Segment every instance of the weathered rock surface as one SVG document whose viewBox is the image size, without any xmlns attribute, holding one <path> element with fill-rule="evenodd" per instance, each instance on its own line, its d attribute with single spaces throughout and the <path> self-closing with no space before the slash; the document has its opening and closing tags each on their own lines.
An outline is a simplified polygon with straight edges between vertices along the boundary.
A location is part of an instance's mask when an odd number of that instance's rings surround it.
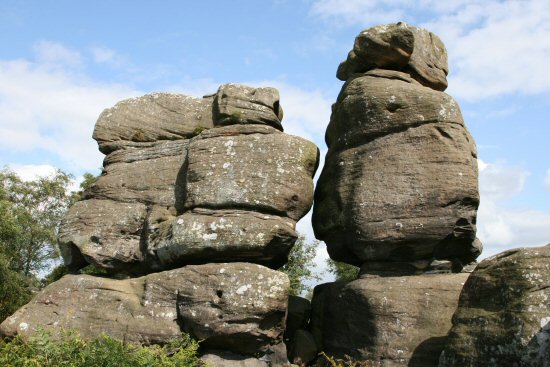
<svg viewBox="0 0 550 367">
<path fill-rule="evenodd" d="M 462 273 L 397 277 L 382 277 L 372 276 L 356 280 L 349 283 L 329 283 L 316 287 L 314 294 L 311 331 L 321 350 L 328 354 L 341 358 L 348 355 L 357 360 L 368 361 L 381 366 L 437 366 L 439 355 L 443 347 L 445 337 L 451 326 L 451 317 L 456 307 L 461 289 L 469 274 Z"/>
<path fill-rule="evenodd" d="M 287 256 L 297 237 L 295 230 L 295 222 L 291 219 L 249 211 L 194 209 L 170 220 L 161 223 L 157 231 L 152 233 L 147 251 L 151 268 L 172 268 L 181 265 L 194 263 L 213 262 L 247 261 L 263 264 L 275 269 L 280 267 L 287 262 Z"/>
<path fill-rule="evenodd" d="M 226 264 L 210 264 L 198 266 L 189 266 L 181 270 L 189 269 L 186 273 L 187 279 L 178 289 L 177 299 L 179 320 L 184 331 L 201 340 L 205 348 L 228 350 L 237 353 L 249 355 L 267 351 L 271 345 L 282 342 L 283 336 L 285 315 L 290 284 L 287 275 L 261 266 L 247 263 L 230 263 Z"/>
<path fill-rule="evenodd" d="M 94 130 L 93 137 L 98 143 L 100 151 L 106 154 L 127 145 L 134 147 L 133 143 L 154 142 L 161 140 L 175 140 L 189 138 L 195 135 L 203 129 L 213 127 L 212 114 L 213 97 L 197 98 L 181 95 L 165 93 L 155 93 L 139 97 L 125 100 L 118 103 L 113 107 L 103 111 L 98 120 Z"/>
<path fill-rule="evenodd" d="M 286 350 L 285 345 L 283 343 L 271 346 L 263 355 L 256 358 L 219 350 L 210 350 L 200 357 L 200 359 L 208 363 L 208 366 L 215 367 L 277 367 L 290 366 L 289 362 L 286 356 Z"/>
<path fill-rule="evenodd" d="M 458 259 L 465 264 L 475 259 L 479 254 L 475 244 L 476 212 L 479 201 L 477 178 L 477 155 L 474 142 L 463 122 L 459 108 L 455 101 L 447 95 L 405 80 L 401 73 L 388 71 L 382 73 L 376 72 L 357 76 L 346 82 L 334 106 L 326 137 L 329 148 L 324 167 L 316 188 L 313 222 L 316 237 L 326 242 L 330 255 L 333 259 L 359 265 L 366 261 L 410 261 L 422 259 Z"/>
<path fill-rule="evenodd" d="M 61 223 L 59 237 L 59 246 L 67 266 L 74 269 L 78 269 L 89 263 L 108 269 L 127 270 L 143 260 L 143 254 L 140 248 L 142 240 L 142 229 L 147 216 L 147 207 L 140 203 L 124 203 L 107 200 L 89 199 L 75 203 L 70 209 Z"/>
<path fill-rule="evenodd" d="M 231 84 L 221 86 L 217 94 L 203 99 L 160 93 L 123 101 L 102 113 L 96 125 L 94 137 L 105 154 L 103 173 L 85 193 L 84 201 L 71 208 L 61 228 L 62 237 L 60 245 L 66 264 L 74 270 L 92 263 L 111 272 L 136 275 L 171 269 L 189 264 L 235 261 L 249 261 L 277 268 L 286 263 L 288 253 L 296 240 L 295 223 L 310 209 L 313 198 L 313 178 L 318 162 L 318 148 L 309 141 L 281 133 L 282 112 L 277 91 L 272 88 L 254 88 Z M 231 120 L 235 114 L 241 117 Z"/>
<path fill-rule="evenodd" d="M 185 209 L 198 207 L 216 209 L 241 209 L 285 216 L 297 221 L 310 209 L 313 198 L 313 184 L 312 179 L 318 163 L 318 150 L 316 146 L 305 139 L 281 133 L 273 128 L 265 127 L 263 133 L 250 133 L 238 126 L 228 126 L 216 130 L 224 129 L 226 136 L 199 135 L 191 141 L 189 145 L 185 183 Z M 238 134 L 244 130 L 247 134 Z"/>
<path fill-rule="evenodd" d="M 146 204 L 154 204 L 168 207 L 174 206 L 176 186 L 178 182 L 178 175 L 186 157 L 188 141 L 183 140 L 175 141 L 159 142 L 150 147 L 121 149 L 109 154 L 104 161 L 104 169 L 102 175 L 98 177 L 96 181 L 87 193 L 87 198 L 104 199 L 131 203 L 140 202 Z"/>
<path fill-rule="evenodd" d="M 284 319 L 289 287 L 288 277 L 284 274 L 259 265 L 243 263 L 191 266 L 132 279 L 116 280 L 85 275 L 68 275 L 47 287 L 29 303 L 0 325 L 0 334 L 6 336 L 21 335 L 25 337 L 34 334 L 39 326 L 55 334 L 64 329 L 75 329 L 85 338 L 92 338 L 104 333 L 122 340 L 142 342 L 146 344 L 166 342 L 169 338 L 179 337 L 183 330 L 204 341 L 204 345 L 247 355 L 263 354 L 272 349 L 272 345 L 281 344 L 284 330 Z"/>
<path fill-rule="evenodd" d="M 220 86 L 216 94 L 213 105 L 213 113 L 214 125 L 219 126 L 238 124 L 264 124 L 275 128 L 282 131 L 283 129 L 281 122 L 283 115 L 278 91 L 274 88 L 254 88 L 243 85 L 235 84 L 225 84 Z"/>
<path fill-rule="evenodd" d="M 453 326 L 449 334 L 445 348 L 440 360 L 439 367 L 456 366 L 485 366 L 489 367 L 506 366 L 545 367 L 550 366 L 550 245 L 543 247 L 509 250 L 482 261 L 468 279 L 461 294 L 458 307 L 452 319 Z"/>
<path fill-rule="evenodd" d="M 364 30 L 356 37 L 353 48 L 348 55 L 347 60 L 341 63 L 337 72 L 337 77 L 341 80 L 347 80 L 355 74 L 362 73 L 379 68 L 406 72 L 423 85 L 441 91 L 445 90 L 448 84 L 446 78 L 448 73 L 447 54 L 444 44 L 436 35 L 421 28 L 410 26 L 405 23 L 396 23 L 398 24 L 381 25 Z"/>
<path fill-rule="evenodd" d="M 308 363 L 314 360 L 317 356 L 319 351 L 313 335 L 307 330 L 300 329 L 295 332 L 288 348 L 288 353 L 290 361 L 299 365 L 303 363 Z"/>
</svg>

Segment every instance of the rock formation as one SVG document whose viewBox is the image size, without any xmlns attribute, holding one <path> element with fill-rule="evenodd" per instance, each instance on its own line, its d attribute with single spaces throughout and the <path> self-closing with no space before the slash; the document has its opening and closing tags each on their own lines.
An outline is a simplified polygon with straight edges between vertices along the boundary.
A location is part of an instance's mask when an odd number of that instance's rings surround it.
<svg viewBox="0 0 550 367">
<path fill-rule="evenodd" d="M 445 49 L 438 37 L 425 30 L 400 24 L 375 27 L 362 32 L 356 39 L 354 49 L 344 64 L 361 65 L 351 68 L 335 104 L 325 138 L 329 149 L 316 190 L 313 223 L 316 237 L 325 241 L 330 255 L 333 259 L 358 265 L 368 261 L 409 261 L 434 258 L 453 260 L 466 264 L 474 260 L 481 251 L 474 245 L 476 228 L 476 212 L 479 201 L 475 144 L 464 124 L 458 104 L 440 88 L 432 89 L 431 79 L 437 80 L 442 87 L 447 67 Z M 430 71 L 439 70 L 434 78 L 429 78 Z M 407 52 L 401 52 L 401 44 L 408 45 Z"/>
<path fill-rule="evenodd" d="M 337 77 L 346 81 L 333 107 L 325 138 L 328 148 L 324 166 L 316 188 L 313 215 L 313 225 L 316 237 L 325 241 L 330 257 L 335 260 L 361 266 L 360 278 L 349 283 L 330 283 L 316 287 L 312 304 L 311 331 L 319 349 L 330 355 L 341 358 L 346 355 L 380 366 L 436 366 L 462 288 L 474 261 L 481 252 L 481 243 L 476 238 L 476 213 L 479 201 L 475 144 L 464 124 L 458 104 L 446 93 L 447 55 L 443 44 L 437 36 L 425 30 L 399 23 L 366 29 L 356 37 L 353 49 L 338 69 Z"/>
<path fill-rule="evenodd" d="M 467 281 L 459 300 L 459 304 L 452 320 L 453 325 L 439 363 L 440 367 L 462 366 L 466 367 L 483 366 L 492 367 L 501 366 L 550 367 L 550 245 L 542 247 L 509 250 L 482 261 Z"/>
<path fill-rule="evenodd" d="M 228 84 L 221 86 L 215 95 L 197 98 L 161 93 L 122 101 L 102 113 L 97 121 L 93 136 L 105 156 L 102 174 L 79 202 L 70 208 L 60 228 L 60 248 L 67 266 L 75 271 L 89 264 L 106 270 L 110 276 L 68 275 L 46 288 L 29 303 L 0 325 L 1 335 L 31 335 L 40 327 L 56 332 L 58 328 L 75 329 L 84 337 L 94 337 L 103 332 L 121 339 L 146 343 L 162 343 L 185 332 L 201 340 L 207 359 L 215 359 L 222 365 L 232 365 L 221 361 L 229 354 L 233 360 L 248 361 L 254 365 L 281 365 L 286 356 L 283 340 L 289 288 L 288 276 L 274 270 L 286 263 L 288 254 L 297 238 L 294 224 L 310 210 L 313 198 L 313 176 L 318 164 L 318 148 L 309 141 L 282 133 L 282 111 L 277 90 Z"/>
</svg>

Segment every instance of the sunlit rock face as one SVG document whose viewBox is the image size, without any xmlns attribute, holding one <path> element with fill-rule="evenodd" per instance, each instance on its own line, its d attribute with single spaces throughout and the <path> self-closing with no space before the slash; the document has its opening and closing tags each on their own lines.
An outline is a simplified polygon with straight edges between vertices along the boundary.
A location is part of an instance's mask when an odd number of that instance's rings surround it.
<svg viewBox="0 0 550 367">
<path fill-rule="evenodd" d="M 467 264 L 479 256 L 480 248 L 475 241 L 477 208 L 479 203 L 477 157 L 475 144 L 464 123 L 459 106 L 453 98 L 442 92 L 446 84 L 447 58 L 445 49 L 439 38 L 425 30 L 401 23 L 367 29 L 357 36 L 353 50 L 347 60 L 340 66 L 338 75 L 346 81 L 334 105 L 325 138 L 329 148 L 315 194 L 313 225 L 317 238 L 326 242 L 331 259 L 357 265 L 371 261 L 414 261 L 424 259 L 445 259 Z"/>
<path fill-rule="evenodd" d="M 194 264 L 233 261 L 246 261 L 278 268 L 286 263 L 288 253 L 296 240 L 295 223 L 310 210 L 313 199 L 313 178 L 318 162 L 318 149 L 312 142 L 282 132 L 282 110 L 277 89 L 271 88 L 254 88 L 233 84 L 221 85 L 216 95 L 197 98 L 163 93 L 153 94 L 120 102 L 100 115 L 94 133 L 101 151 L 106 153 L 102 174 L 85 194 L 85 198 L 70 209 L 60 229 L 60 246 L 67 265 L 74 270 L 91 263 L 115 274 L 143 274 Z"/>
<path fill-rule="evenodd" d="M 202 341 L 201 348 L 206 360 L 227 361 L 228 355 L 256 365 L 279 366 L 288 363 L 283 338 L 290 285 L 288 275 L 275 270 L 287 263 L 289 252 L 297 239 L 296 224 L 311 208 L 314 193 L 313 179 L 319 160 L 318 148 L 307 140 L 284 133 L 278 91 L 273 88 L 256 88 L 226 83 L 215 94 L 201 98 L 165 93 L 156 93 L 122 101 L 104 111 L 97 121 L 93 136 L 105 156 L 102 174 L 69 210 L 60 226 L 59 245 L 66 265 L 74 272 L 90 264 L 105 272 L 102 276 L 68 275 L 47 287 L 0 326 L 0 335 L 30 337 L 41 327 L 58 337 L 61 329 L 77 330 L 83 338 L 93 338 L 103 333 L 124 340 L 148 344 L 165 343 L 185 332 Z"/>
<path fill-rule="evenodd" d="M 282 342 L 289 284 L 287 275 L 256 264 L 244 263 L 217 263 L 212 264 L 189 266 L 169 271 L 150 274 L 142 277 L 119 280 L 87 275 L 68 275 L 47 287 L 29 303 L 3 322 L 0 326 L 0 334 L 7 336 L 19 335 L 26 337 L 33 335 L 41 328 L 57 336 L 65 330 L 78 330 L 82 338 L 95 338 L 104 333 L 121 340 L 138 342 L 146 344 L 163 343 L 180 336 L 183 331 L 202 341 L 205 346 L 247 355 L 254 355 L 268 352 L 271 346 Z"/>
<path fill-rule="evenodd" d="M 371 27 L 358 35 L 347 58 L 338 68 L 337 77 L 345 82 L 334 104 L 325 137 L 328 148 L 324 166 L 316 187 L 312 221 L 316 237 L 326 243 L 331 259 L 361 267 L 358 279 L 347 283 L 329 283 L 316 287 L 312 301 L 311 332 L 319 350 L 341 358 L 347 355 L 373 366 L 409 366 L 436 367 L 442 351 L 461 290 L 483 247 L 476 237 L 476 217 L 479 200 L 476 144 L 465 125 L 457 102 L 443 91 L 447 86 L 447 53 L 441 40 L 429 31 L 402 23 Z"/>
</svg>

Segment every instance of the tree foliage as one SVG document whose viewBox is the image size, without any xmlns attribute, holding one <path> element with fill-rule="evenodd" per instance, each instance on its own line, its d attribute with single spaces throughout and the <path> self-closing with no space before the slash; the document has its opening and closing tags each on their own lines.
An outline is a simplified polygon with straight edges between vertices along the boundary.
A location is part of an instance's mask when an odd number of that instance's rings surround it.
<svg viewBox="0 0 550 367">
<path fill-rule="evenodd" d="M 315 264 L 314 260 L 316 253 L 316 249 L 320 242 L 316 240 L 308 243 L 303 235 L 299 235 L 297 240 L 289 254 L 288 261 L 280 270 L 288 275 L 290 280 L 290 294 L 295 295 L 299 295 L 311 288 L 311 287 L 306 284 L 307 281 L 317 280 L 321 279 L 314 271 Z"/>
<path fill-rule="evenodd" d="M 11 171 L 5 169 L 0 172 L 0 214 L 2 218 L 0 225 L 0 250 L 8 263 L 9 268 L 26 276 L 37 273 L 49 266 L 48 262 L 59 256 L 56 245 L 59 224 L 71 201 L 69 186 L 71 182 L 71 176 L 59 170 L 52 176 L 38 178 L 32 181 L 24 181 Z"/>
<path fill-rule="evenodd" d="M 8 262 L 0 252 L 0 322 L 1 322 L 15 312 L 20 307 L 27 303 L 32 298 L 32 278 L 26 277 L 12 270 L 8 266 Z"/>
<path fill-rule="evenodd" d="M 341 281 L 348 282 L 357 279 L 358 274 L 360 269 L 356 266 L 341 262 L 338 262 L 331 259 L 327 259 L 328 271 L 335 275 L 336 281 Z"/>
</svg>

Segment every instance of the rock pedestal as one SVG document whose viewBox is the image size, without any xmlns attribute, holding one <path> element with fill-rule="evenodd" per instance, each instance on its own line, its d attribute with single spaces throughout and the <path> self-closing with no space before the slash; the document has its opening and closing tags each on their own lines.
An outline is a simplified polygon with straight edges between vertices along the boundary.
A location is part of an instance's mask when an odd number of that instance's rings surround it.
<svg viewBox="0 0 550 367">
<path fill-rule="evenodd" d="M 227 355 L 248 365 L 281 366 L 287 360 L 283 337 L 289 289 L 288 276 L 275 270 L 286 263 L 288 254 L 297 238 L 295 224 L 311 208 L 313 197 L 313 177 L 318 164 L 318 148 L 310 142 L 282 132 L 282 111 L 277 90 L 229 84 L 221 86 L 215 95 L 199 98 L 161 93 L 123 101 L 103 112 L 98 119 L 93 136 L 105 156 L 103 171 L 81 201 L 70 208 L 60 227 L 60 248 L 67 266 L 75 272 L 89 264 L 105 269 L 112 278 L 70 274 L 47 287 L 33 300 L 0 325 L 0 334 L 30 336 L 40 327 L 55 333 L 61 328 L 76 329 L 84 338 L 92 338 L 103 332 L 120 339 L 145 343 L 163 343 L 185 332 L 202 341 L 202 350 L 219 365 L 230 365 Z"/>
<path fill-rule="evenodd" d="M 316 237 L 325 242 L 331 259 L 361 267 L 360 278 L 349 283 L 331 283 L 316 287 L 312 303 L 311 330 L 320 350 L 339 359 L 347 356 L 379 366 L 436 366 L 448 331 L 461 289 L 468 276 L 467 272 L 481 251 L 481 243 L 476 238 L 476 213 L 479 202 L 476 146 L 464 123 L 459 105 L 443 91 L 447 86 L 447 54 L 441 39 L 426 30 L 399 23 L 374 27 L 360 32 L 347 58 L 338 68 L 337 77 L 345 82 L 333 108 L 325 138 L 328 148 L 324 166 L 316 188 L 312 222 Z"/>
</svg>

